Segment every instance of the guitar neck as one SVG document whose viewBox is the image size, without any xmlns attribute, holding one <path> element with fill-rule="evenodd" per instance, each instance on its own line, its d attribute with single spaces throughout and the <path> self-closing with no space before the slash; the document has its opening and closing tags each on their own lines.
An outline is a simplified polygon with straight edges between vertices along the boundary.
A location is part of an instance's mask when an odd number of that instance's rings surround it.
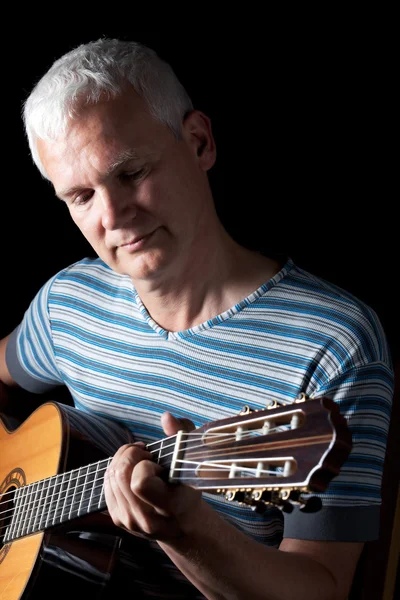
<svg viewBox="0 0 400 600">
<path fill-rule="evenodd" d="M 13 500 L 14 508 L 11 520 L 4 536 L 3 542 L 8 543 L 18 538 L 26 536 L 95 512 L 100 511 L 106 508 L 104 492 L 104 478 L 107 467 L 111 464 L 112 457 L 30 484 L 15 490 Z M 171 452 L 164 456 L 161 450 L 163 445 L 161 439 L 160 448 L 156 451 L 152 451 L 154 461 L 167 469 L 171 463 Z"/>
<path fill-rule="evenodd" d="M 147 447 L 154 461 L 169 471 L 169 479 L 206 491 L 216 491 L 230 500 L 236 500 L 252 505 L 256 503 L 273 504 L 287 510 L 292 509 L 292 504 L 305 504 L 300 493 L 310 491 L 323 492 L 338 473 L 351 450 L 352 442 L 345 418 L 340 413 L 339 407 L 329 398 L 309 400 L 302 399 L 287 406 L 279 406 L 255 411 L 247 410 L 240 415 L 206 424 L 189 433 L 181 432 Z M 0 513 L 12 515 L 0 529 L 5 530 L 4 543 L 106 509 L 104 490 L 104 477 L 112 458 L 105 459 L 26 485 L 3 495 L 3 501 L 12 504 Z"/>
</svg>

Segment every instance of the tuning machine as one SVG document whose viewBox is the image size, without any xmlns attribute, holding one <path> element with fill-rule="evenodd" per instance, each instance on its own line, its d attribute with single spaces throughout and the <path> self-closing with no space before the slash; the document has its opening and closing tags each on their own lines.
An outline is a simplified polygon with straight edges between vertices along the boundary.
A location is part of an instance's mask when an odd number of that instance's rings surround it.
<svg viewBox="0 0 400 600">
<path fill-rule="evenodd" d="M 316 496 L 305 496 L 306 489 L 301 489 L 285 488 L 287 489 L 263 490 L 257 489 L 252 492 L 252 498 L 255 505 L 254 510 L 257 510 L 257 504 L 258 506 L 258 511 L 264 512 L 268 505 L 272 505 L 287 513 L 291 513 L 296 505 L 303 512 L 316 512 L 321 509 L 322 505 L 321 499 Z"/>
<path fill-rule="evenodd" d="M 240 416 L 242 416 L 247 415 L 255 411 L 253 410 L 255 409 L 251 409 L 248 405 L 246 405 L 240 410 L 239 415 Z"/>
<path fill-rule="evenodd" d="M 256 512 L 261 513 L 265 512 L 269 506 L 273 506 L 286 513 L 291 513 L 296 505 L 303 512 L 317 512 L 322 507 L 322 503 L 319 497 L 315 496 L 305 496 L 306 489 L 297 489 L 289 488 L 281 489 L 277 488 L 273 489 L 259 489 L 239 488 L 241 489 L 219 490 L 225 493 L 225 498 L 230 502 L 234 501 L 248 506 Z"/>
<path fill-rule="evenodd" d="M 292 502 L 291 502 L 289 490 L 282 490 L 276 489 L 274 490 L 253 490 L 252 495 L 253 504 L 252 508 L 255 512 L 262 513 L 266 511 L 269 506 L 273 506 L 279 508 L 282 512 L 291 513 L 294 507 Z"/>
<path fill-rule="evenodd" d="M 230 489 L 226 491 L 225 495 L 225 499 L 231 502 L 235 501 L 241 504 L 251 505 L 253 504 L 252 493 L 253 489 L 245 489 Z"/>
</svg>

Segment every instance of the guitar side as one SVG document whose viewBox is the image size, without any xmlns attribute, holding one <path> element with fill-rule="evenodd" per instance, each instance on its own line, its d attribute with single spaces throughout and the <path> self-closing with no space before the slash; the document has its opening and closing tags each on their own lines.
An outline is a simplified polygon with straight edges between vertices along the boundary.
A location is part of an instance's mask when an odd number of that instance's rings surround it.
<svg viewBox="0 0 400 600">
<path fill-rule="evenodd" d="M 44 531 L 32 534 L 4 545 L 0 536 L 0 600 L 9 600 L 54 598 L 55 590 L 63 586 L 70 591 L 76 589 L 78 596 L 84 591 L 94 598 L 103 598 L 115 562 L 120 539 L 116 528 L 104 513 L 96 513 Z M 10 431 L 0 419 L 0 500 L 4 516 L 4 494 L 14 489 L 78 467 L 88 462 L 100 460 L 110 456 L 110 450 L 116 451 L 117 447 L 132 440 L 128 430 L 114 426 L 114 446 L 110 448 L 110 438 L 104 441 L 96 429 L 90 426 L 75 409 L 54 403 L 46 403 L 33 412 L 17 429 Z M 81 534 L 88 531 L 107 531 L 104 544 L 95 543 Z"/>
</svg>

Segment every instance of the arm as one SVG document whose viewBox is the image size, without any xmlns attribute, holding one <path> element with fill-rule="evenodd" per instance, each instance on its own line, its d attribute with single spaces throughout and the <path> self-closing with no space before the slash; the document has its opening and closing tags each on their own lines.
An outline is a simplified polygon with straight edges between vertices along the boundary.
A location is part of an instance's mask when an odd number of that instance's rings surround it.
<svg viewBox="0 0 400 600">
<path fill-rule="evenodd" d="M 4 385 L 12 387 L 17 385 L 15 381 L 12 378 L 9 372 L 6 362 L 6 351 L 7 343 L 9 339 L 11 334 L 0 340 L 0 380 Z"/>
<path fill-rule="evenodd" d="M 20 425 L 37 407 L 43 400 L 36 395 L 38 394 L 33 394 L 26 390 L 18 384 L 10 373 L 6 360 L 6 353 L 7 345 L 12 334 L 0 340 L 0 413 L 2 413 L 7 427 L 13 429 Z"/>
<path fill-rule="evenodd" d="M 6 348 L 8 340 L 10 336 L 8 336 L 0 340 L 0 412 L 4 410 L 7 404 L 9 398 L 8 387 L 13 387 L 17 386 L 16 382 L 12 378 L 7 367 L 6 362 Z"/>
<path fill-rule="evenodd" d="M 235 599 L 270 600 L 303 599 L 344 600 L 350 588 L 354 572 L 362 547 L 362 543 L 326 542 L 316 542 L 284 539 L 279 550 L 267 547 L 253 540 L 225 521 L 202 499 L 199 491 L 183 485 L 171 487 L 159 477 L 161 470 L 159 466 L 149 460 L 150 456 L 139 443 L 122 447 L 115 456 L 106 475 L 105 491 L 108 508 L 115 524 L 123 527 L 135 535 L 156 539 L 165 552 L 190 581 L 210 600 Z M 167 435 L 173 435 L 179 427 L 178 421 L 169 416 L 163 415 L 164 429 Z"/>
<path fill-rule="evenodd" d="M 345 600 L 350 590 L 356 565 L 362 549 L 363 543 L 332 542 L 284 539 L 279 550 L 262 545 L 252 540 L 225 522 L 206 504 L 202 502 L 202 507 L 193 517 L 193 526 L 186 535 L 174 542 L 160 543 L 160 545 L 178 567 L 209 600 L 229 599 L 280 600 L 303 599 Z"/>
<path fill-rule="evenodd" d="M 13 416 L 20 420 L 24 420 L 40 402 L 37 396 L 52 390 L 63 383 L 62 379 L 58 370 L 52 344 L 52 336 L 48 304 L 48 295 L 55 276 L 41 287 L 25 312 L 21 323 L 6 337 L 0 341 L 0 411 L 7 405 L 7 409 L 12 407 Z"/>
</svg>

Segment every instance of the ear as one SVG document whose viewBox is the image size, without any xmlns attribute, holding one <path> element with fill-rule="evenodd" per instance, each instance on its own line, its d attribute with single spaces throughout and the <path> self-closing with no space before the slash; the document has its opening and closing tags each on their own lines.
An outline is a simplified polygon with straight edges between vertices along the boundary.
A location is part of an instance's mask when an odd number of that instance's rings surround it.
<svg viewBox="0 0 400 600">
<path fill-rule="evenodd" d="M 197 109 L 188 113 L 184 120 L 182 130 L 182 134 L 186 142 L 201 170 L 208 171 L 214 165 L 216 158 L 216 146 L 212 131 L 210 118 Z"/>
</svg>

